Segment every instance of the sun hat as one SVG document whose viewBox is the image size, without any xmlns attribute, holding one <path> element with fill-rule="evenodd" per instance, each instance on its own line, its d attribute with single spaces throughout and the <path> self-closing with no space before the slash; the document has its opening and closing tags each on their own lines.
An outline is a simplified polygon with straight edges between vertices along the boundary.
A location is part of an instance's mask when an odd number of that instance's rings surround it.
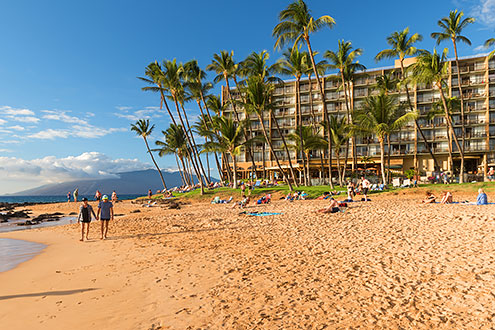
<svg viewBox="0 0 495 330">
<path fill-rule="evenodd" d="M 108 200 L 110 198 L 106 195 L 103 195 L 102 199 L 104 200 Z"/>
</svg>

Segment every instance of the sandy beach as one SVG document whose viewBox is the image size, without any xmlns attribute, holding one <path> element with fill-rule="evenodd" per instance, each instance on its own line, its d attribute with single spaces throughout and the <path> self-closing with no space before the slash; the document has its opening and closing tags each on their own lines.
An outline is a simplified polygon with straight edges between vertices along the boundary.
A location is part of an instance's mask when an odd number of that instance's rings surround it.
<svg viewBox="0 0 495 330">
<path fill-rule="evenodd" d="M 0 274 L 0 324 L 7 329 L 291 329 L 490 329 L 495 323 L 495 206 L 439 205 L 419 205 L 422 195 L 401 193 L 376 196 L 369 203 L 352 203 L 344 214 L 315 214 L 314 210 L 326 205 L 328 201 L 275 201 L 270 205 L 254 206 L 249 211 L 283 212 L 282 215 L 259 217 L 242 215 L 226 206 L 195 202 L 177 209 L 156 207 L 146 208 L 126 202 L 116 204 L 115 213 L 120 214 L 110 226 L 109 240 L 99 240 L 99 222 L 92 222 L 89 242 L 78 242 L 80 232 L 78 224 L 1 234 L 0 236 L 43 243 L 49 245 L 41 254 L 11 270 Z M 34 213 L 59 211 L 68 214 L 77 210 L 76 203 L 29 206 Z M 472 197 L 453 195 L 457 199 Z"/>
</svg>

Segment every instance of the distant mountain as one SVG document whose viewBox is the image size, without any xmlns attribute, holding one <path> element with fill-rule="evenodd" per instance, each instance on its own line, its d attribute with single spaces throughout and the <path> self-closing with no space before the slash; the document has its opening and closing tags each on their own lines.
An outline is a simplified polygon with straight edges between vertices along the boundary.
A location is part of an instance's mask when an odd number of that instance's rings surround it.
<svg viewBox="0 0 495 330">
<path fill-rule="evenodd" d="M 119 178 L 107 179 L 81 180 L 45 185 L 35 188 L 11 194 L 15 196 L 51 196 L 64 195 L 68 192 L 73 192 L 75 188 L 79 188 L 79 195 L 93 195 L 97 189 L 104 193 L 109 193 L 114 190 L 119 194 L 141 194 L 145 195 L 149 188 L 154 192 L 163 188 L 158 172 L 155 170 L 138 171 L 118 173 Z M 163 176 L 168 188 L 182 185 L 179 172 L 170 172 L 162 171 Z M 197 181 L 195 176 L 193 180 Z"/>
</svg>

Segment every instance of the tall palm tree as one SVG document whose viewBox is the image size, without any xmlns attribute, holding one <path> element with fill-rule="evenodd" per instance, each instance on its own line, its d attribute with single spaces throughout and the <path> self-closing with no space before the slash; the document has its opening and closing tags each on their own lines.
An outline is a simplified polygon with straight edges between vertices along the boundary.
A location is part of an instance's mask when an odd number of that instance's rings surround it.
<svg viewBox="0 0 495 330">
<path fill-rule="evenodd" d="M 484 45 L 487 48 L 495 45 L 495 38 L 491 38 L 487 40 L 486 41 Z M 488 58 L 490 60 L 494 57 L 495 53 L 495 50 L 494 50 L 489 53 Z"/>
<path fill-rule="evenodd" d="M 465 133 L 464 112 L 464 102 L 461 84 L 460 69 L 457 48 L 457 42 L 463 42 L 471 46 L 471 41 L 466 37 L 461 35 L 463 29 L 468 25 L 475 22 L 475 19 L 471 17 L 467 17 L 463 19 L 464 12 L 456 10 L 450 12 L 448 17 L 445 17 L 438 21 L 438 25 L 442 31 L 431 33 L 431 37 L 437 40 L 437 45 L 439 45 L 442 41 L 451 39 L 454 49 L 457 72 L 458 84 L 458 89 L 460 94 L 461 106 L 461 120 L 462 132 L 461 136 L 462 144 L 461 162 L 460 175 L 460 183 L 463 183 L 464 165 Z"/>
<path fill-rule="evenodd" d="M 300 102 L 300 81 L 303 74 L 307 69 L 306 64 L 307 64 L 305 52 L 300 52 L 298 46 L 289 50 L 286 50 L 283 54 L 283 58 L 279 59 L 276 64 L 275 71 L 280 74 L 288 76 L 294 76 L 296 80 L 295 85 L 295 111 L 297 120 L 296 125 L 298 128 L 300 148 L 298 150 L 300 153 L 300 157 L 303 163 L 303 168 L 305 168 L 305 160 L 303 156 L 302 135 L 302 118 Z M 304 175 L 305 183 L 303 184 L 307 185 L 306 178 Z"/>
<path fill-rule="evenodd" d="M 342 186 L 343 184 L 343 176 L 345 169 L 341 172 L 341 164 L 340 157 L 342 148 L 349 139 L 352 133 L 351 125 L 348 124 L 345 116 L 339 117 L 333 115 L 329 115 L 329 121 L 322 123 L 323 127 L 329 132 L 331 138 L 328 143 L 334 148 L 337 161 L 337 168 L 339 181 L 339 185 Z M 330 149 L 329 160 L 331 162 L 331 147 Z"/>
<path fill-rule="evenodd" d="M 382 93 L 375 96 L 368 96 L 365 100 L 362 108 L 358 109 L 355 114 L 356 119 L 356 123 L 361 129 L 366 130 L 374 134 L 379 141 L 381 153 L 380 155 L 382 178 L 383 183 L 387 182 L 385 175 L 385 161 L 384 157 L 385 151 L 385 140 L 387 135 L 394 131 L 400 130 L 405 124 L 417 116 L 415 112 L 404 113 L 403 109 L 402 109 L 394 96 L 393 96 Z"/>
<path fill-rule="evenodd" d="M 282 168 L 281 165 L 270 138 L 269 138 L 267 129 L 265 125 L 263 116 L 265 112 L 273 110 L 273 103 L 271 102 L 271 98 L 273 90 L 273 84 L 267 84 L 260 76 L 252 76 L 247 80 L 246 85 L 243 91 L 245 94 L 246 101 L 244 104 L 245 109 L 250 113 L 255 113 L 259 119 L 265 139 L 280 171 L 285 181 L 289 186 L 291 192 L 293 189 L 292 184 L 285 172 Z"/>
<path fill-rule="evenodd" d="M 383 75 L 376 77 L 377 88 L 382 92 L 385 94 L 389 94 L 389 92 L 396 90 L 398 84 L 397 80 L 393 78 L 392 73 L 394 72 L 390 72 L 388 73 L 384 73 Z"/>
<path fill-rule="evenodd" d="M 233 98 L 231 93 L 229 80 L 232 78 L 236 85 L 238 91 L 240 92 L 240 87 L 237 81 L 236 75 L 239 71 L 239 65 L 235 63 L 233 56 L 234 56 L 234 52 L 221 51 L 220 54 L 214 54 L 212 62 L 205 68 L 209 71 L 213 71 L 218 75 L 214 78 L 214 82 L 217 83 L 224 80 L 226 85 L 228 100 L 223 103 L 229 104 L 229 102 L 232 106 L 235 118 L 238 122 L 240 119 L 236 105 L 238 102 Z M 247 152 L 251 161 L 253 172 L 256 167 L 254 160 L 253 154 L 250 145 L 246 145 Z M 249 137 L 247 132 L 247 128 L 251 129 L 245 125 L 243 134 L 245 139 L 249 141 Z"/>
<path fill-rule="evenodd" d="M 320 79 L 319 74 L 315 60 L 315 55 L 311 47 L 310 34 L 318 31 L 326 27 L 331 28 L 335 25 L 335 21 L 330 15 L 325 15 L 315 19 L 311 14 L 306 4 L 303 0 L 296 0 L 279 13 L 279 23 L 273 28 L 272 36 L 276 37 L 275 48 L 282 48 L 286 43 L 295 42 L 292 48 L 296 48 L 299 43 L 304 42 L 307 46 L 309 55 L 322 99 L 323 121 L 328 121 L 328 113 L 326 107 L 326 103 L 324 99 L 324 92 L 323 83 Z M 329 170 L 331 176 L 331 165 L 329 162 Z"/>
<path fill-rule="evenodd" d="M 186 113 L 183 106 L 186 96 L 183 84 L 181 80 L 183 71 L 182 65 L 177 63 L 175 59 L 171 61 L 166 60 L 163 62 L 164 72 L 164 78 L 167 82 L 166 86 L 167 86 L 169 94 L 175 105 L 177 114 L 187 139 L 190 148 L 187 149 L 190 160 L 197 177 L 200 183 L 202 195 L 204 192 L 204 183 L 203 178 L 207 180 L 205 172 L 201 162 L 195 142 L 188 122 Z"/>
<path fill-rule="evenodd" d="M 462 159 L 464 158 L 464 151 L 461 147 L 455 133 L 449 113 L 446 97 L 444 92 L 444 88 L 447 84 L 444 80 L 448 72 L 448 64 L 447 57 L 448 49 L 444 49 L 443 53 L 439 55 L 435 49 L 433 53 L 431 53 L 425 50 L 421 52 L 416 63 L 412 67 L 412 74 L 410 78 L 413 81 L 417 83 L 434 84 L 439 89 L 442 102 L 444 106 L 444 110 L 447 128 L 451 132 Z M 453 171 L 453 167 L 452 144 L 449 144 L 449 155 L 451 167 Z M 463 183 L 461 175 L 459 181 Z M 461 168 L 461 174 L 463 173 Z"/>
<path fill-rule="evenodd" d="M 310 159 L 309 155 L 312 150 L 322 150 L 327 147 L 328 143 L 320 134 L 319 130 L 315 134 L 311 126 L 304 126 L 299 130 L 302 131 L 302 135 L 292 133 L 288 135 L 288 139 L 295 142 L 294 148 L 298 150 L 302 147 L 302 152 L 306 158 L 306 169 L 303 170 L 304 176 L 308 178 L 306 185 L 311 186 L 310 173 Z"/>
<path fill-rule="evenodd" d="M 183 129 L 179 125 L 170 124 L 169 128 L 161 133 L 164 135 L 164 141 L 155 141 L 155 144 L 160 147 L 151 151 L 158 151 L 158 155 L 162 157 L 166 155 L 174 154 L 183 185 L 191 185 L 193 184 L 184 172 L 188 171 L 184 163 L 185 151 L 187 147 L 187 141 Z"/>
<path fill-rule="evenodd" d="M 398 58 L 400 63 L 401 73 L 400 83 L 404 85 L 406 93 L 407 101 L 410 111 L 415 111 L 412 103 L 406 78 L 404 62 L 406 56 L 416 56 L 419 51 L 414 45 L 415 44 L 423 39 L 421 35 L 417 33 L 410 35 L 408 26 L 403 30 L 394 32 L 387 38 L 387 42 L 391 47 L 391 48 L 383 50 L 375 56 L 375 60 L 378 61 L 385 59 L 389 59 Z M 414 121 L 416 130 L 421 136 L 428 151 L 434 162 L 434 166 L 437 171 L 440 169 L 436 158 L 416 118 Z M 417 148 L 417 139 L 416 141 L 414 155 L 414 163 L 415 173 L 418 173 Z"/>
<path fill-rule="evenodd" d="M 334 69 L 338 70 L 341 80 L 341 87 L 344 91 L 345 104 L 347 113 L 347 122 L 352 125 L 352 120 L 350 102 L 347 88 L 350 88 L 350 81 L 355 72 L 359 70 L 364 70 L 367 68 L 355 60 L 357 56 L 360 56 L 363 52 L 361 48 L 353 49 L 351 41 L 338 40 L 338 49 L 336 52 L 328 50 L 324 53 L 324 57 L 329 61 L 328 67 Z M 351 137 L 352 158 L 353 158 L 352 167 L 354 171 L 357 159 L 355 156 L 356 152 L 355 143 L 355 137 L 353 134 Z M 348 152 L 349 148 L 347 146 L 346 155 L 345 167 L 346 169 Z M 348 141 L 345 145 L 348 146 Z"/>
<path fill-rule="evenodd" d="M 231 156 L 233 163 L 233 188 L 237 190 L 237 163 L 236 156 L 240 154 L 241 148 L 246 142 L 243 137 L 243 133 L 245 121 L 238 122 L 229 117 L 222 116 L 222 117 L 215 116 L 213 119 L 214 127 L 211 133 L 216 135 L 217 139 L 213 141 L 209 141 L 205 143 L 203 152 L 218 152 L 227 153 Z"/>
<path fill-rule="evenodd" d="M 150 125 L 150 123 L 149 119 L 143 120 L 145 119 L 139 119 L 135 124 L 131 124 L 131 131 L 134 131 L 135 133 L 143 138 L 148 152 L 160 176 L 164 189 L 167 189 L 163 176 L 160 169 L 157 164 L 150 149 L 147 141 L 147 137 L 150 136 L 154 129 L 155 125 Z"/>
</svg>

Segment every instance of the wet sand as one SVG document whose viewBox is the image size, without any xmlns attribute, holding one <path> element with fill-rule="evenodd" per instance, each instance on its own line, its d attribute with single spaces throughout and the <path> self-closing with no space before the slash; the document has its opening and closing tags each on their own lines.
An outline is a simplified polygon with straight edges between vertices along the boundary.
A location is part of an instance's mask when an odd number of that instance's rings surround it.
<svg viewBox="0 0 495 330">
<path fill-rule="evenodd" d="M 99 222 L 93 222 L 89 242 L 79 242 L 80 232 L 78 224 L 2 234 L 0 236 L 29 240 L 49 245 L 40 255 L 12 270 L 0 274 L 0 324 L 8 329 L 46 329 L 61 328 L 84 329 L 254 329 L 349 329 L 488 329 L 495 325 L 495 206 L 439 205 L 419 205 L 422 195 L 400 193 L 375 196 L 367 203 L 351 203 L 346 213 L 318 214 L 313 211 L 326 205 L 328 201 L 275 201 L 269 205 L 252 207 L 249 211 L 284 212 L 280 216 L 250 217 L 221 205 L 195 203 L 174 211 L 159 207 L 147 208 L 125 202 L 117 204 L 115 212 L 121 215 L 110 226 L 109 240 L 99 240 Z M 34 212 L 75 212 L 77 205 L 56 204 L 32 207 Z M 456 199 L 475 198 L 453 194 Z"/>
</svg>

